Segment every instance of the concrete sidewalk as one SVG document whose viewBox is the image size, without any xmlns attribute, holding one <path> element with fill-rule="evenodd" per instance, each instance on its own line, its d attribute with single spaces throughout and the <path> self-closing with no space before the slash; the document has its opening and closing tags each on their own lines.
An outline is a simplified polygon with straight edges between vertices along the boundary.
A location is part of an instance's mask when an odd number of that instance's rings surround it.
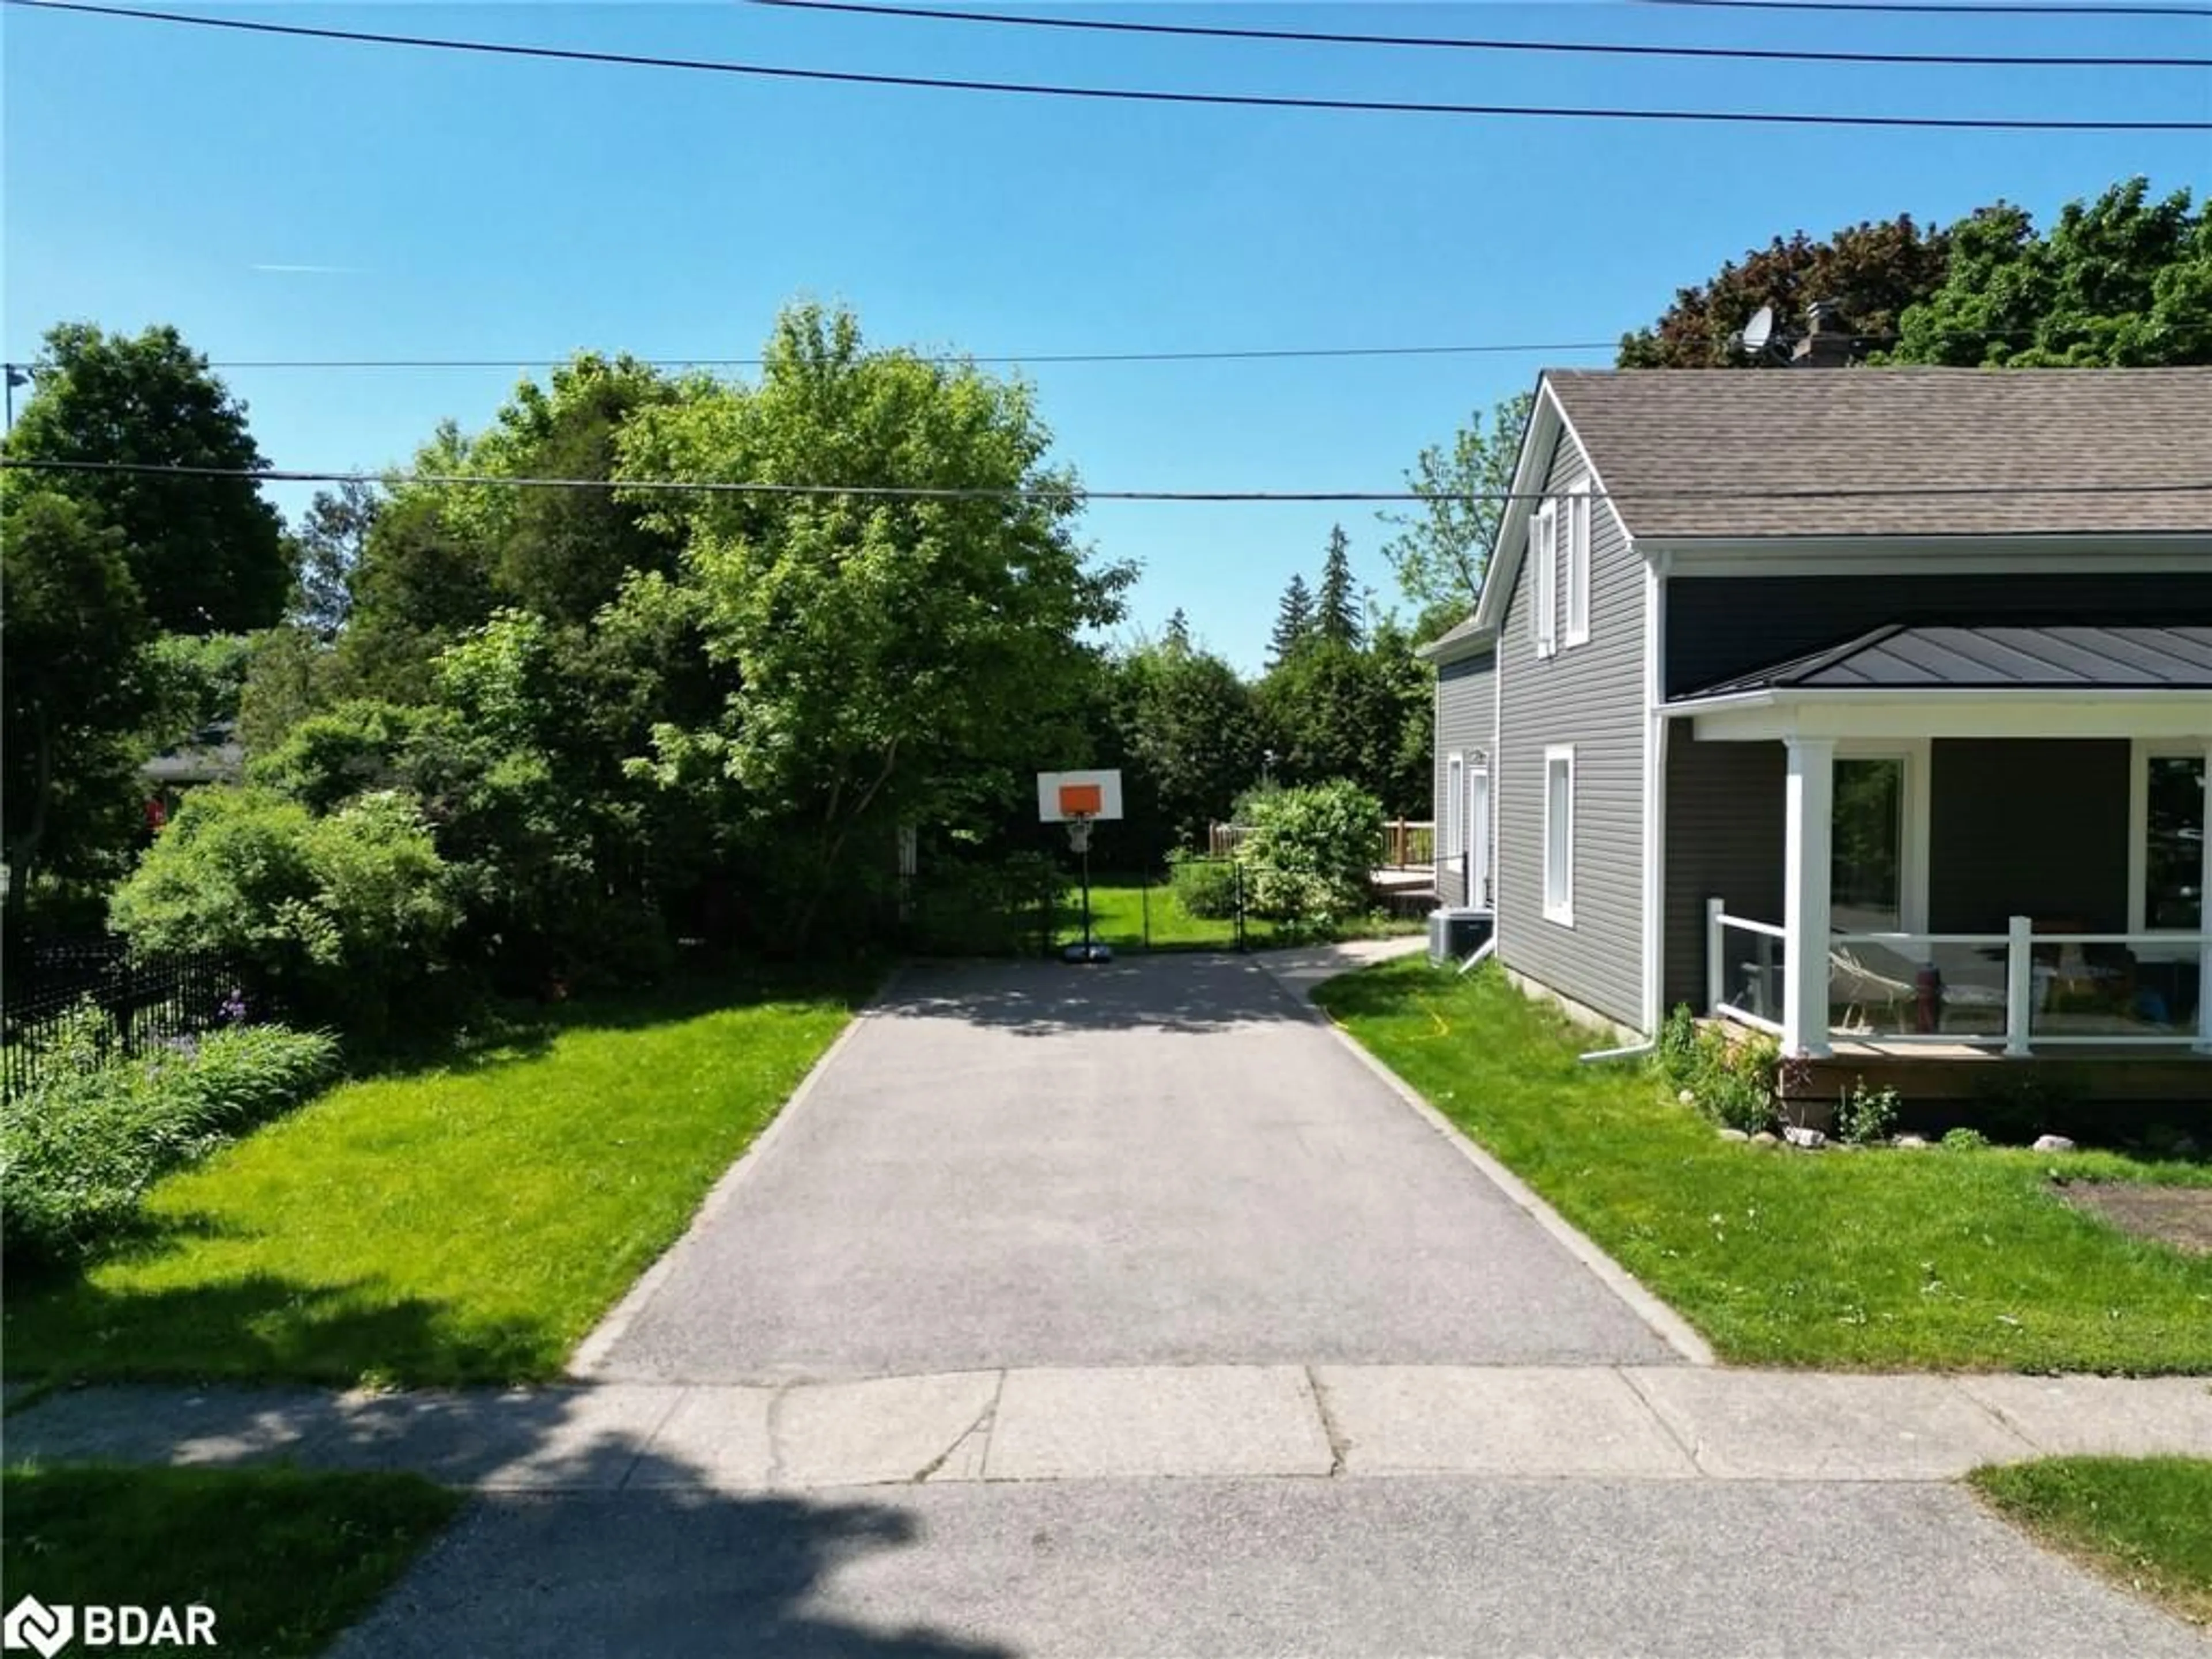
<svg viewBox="0 0 2212 1659">
<path fill-rule="evenodd" d="M 1673 1367 L 1198 1366 L 988 1370 L 781 1385 L 615 1383 L 505 1392 L 368 1394 L 112 1387 L 59 1394 L 5 1420 L 7 1459 L 227 1465 L 290 1460 L 311 1468 L 410 1469 L 460 1486 L 575 1491 L 661 1488 L 738 1492 L 879 1485 L 1176 1478 L 1468 1476 L 1578 1480 L 1942 1481 L 1978 1465 L 2063 1453 L 2212 1455 L 2212 1384 L 2203 1379 L 1821 1375 Z"/>
</svg>

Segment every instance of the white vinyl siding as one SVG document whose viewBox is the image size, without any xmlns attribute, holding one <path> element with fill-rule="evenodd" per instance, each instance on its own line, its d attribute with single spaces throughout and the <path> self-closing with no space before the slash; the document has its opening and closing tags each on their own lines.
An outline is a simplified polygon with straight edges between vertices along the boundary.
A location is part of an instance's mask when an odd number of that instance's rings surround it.
<svg viewBox="0 0 2212 1659">
<path fill-rule="evenodd" d="M 1570 647 L 1587 642 L 1590 635 L 1590 556 L 1592 500 L 1590 481 L 1586 476 L 1574 483 L 1567 497 L 1568 521 L 1568 546 L 1565 567 L 1566 610 L 1565 643 Z"/>
<path fill-rule="evenodd" d="M 1543 908 L 1546 920 L 1568 927 L 1573 926 L 1574 750 L 1572 745 L 1557 745 L 1545 750 Z"/>
<path fill-rule="evenodd" d="M 1542 503 L 1530 525 L 1531 544 L 1528 565 L 1534 600 L 1531 611 L 1534 642 L 1538 657 L 1550 657 L 1558 648 L 1559 579 L 1557 502 L 1547 499 Z"/>
</svg>

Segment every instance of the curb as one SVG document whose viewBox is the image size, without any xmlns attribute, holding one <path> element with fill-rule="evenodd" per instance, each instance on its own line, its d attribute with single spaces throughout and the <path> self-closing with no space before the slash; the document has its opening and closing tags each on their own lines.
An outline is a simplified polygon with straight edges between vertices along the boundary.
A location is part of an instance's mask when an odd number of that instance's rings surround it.
<svg viewBox="0 0 2212 1659">
<path fill-rule="evenodd" d="M 1462 1131 L 1267 963 L 1261 963 L 1272 982 L 1310 1020 L 1325 1029 L 1371 1073 L 1441 1136 L 1638 1316 L 1672 1350 L 1692 1365 L 1711 1367 L 1719 1362 L 1711 1346 L 1680 1316 L 1577 1229 L 1500 1161 Z"/>
<path fill-rule="evenodd" d="M 854 1012 L 848 1023 L 820 1055 L 764 1128 L 717 1179 L 679 1236 L 663 1250 L 568 1355 L 563 1375 L 579 1382 L 614 1381 L 601 1370 L 608 1355 L 653 1300 L 672 1272 L 677 1256 L 687 1243 L 732 1202 L 737 1191 L 785 1132 L 786 1126 L 815 1092 L 819 1081 L 869 1018 L 880 1013 L 908 971 L 905 964 L 895 966 L 872 995 Z"/>
</svg>

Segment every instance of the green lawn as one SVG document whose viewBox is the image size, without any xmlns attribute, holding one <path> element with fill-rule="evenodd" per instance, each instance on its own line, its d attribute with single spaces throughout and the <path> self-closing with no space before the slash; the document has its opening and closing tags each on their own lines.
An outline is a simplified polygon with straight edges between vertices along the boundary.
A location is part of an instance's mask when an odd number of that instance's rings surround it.
<svg viewBox="0 0 2212 1659">
<path fill-rule="evenodd" d="M 2049 1190 L 2050 1177 L 2212 1183 L 2212 1167 L 2201 1163 L 2153 1164 L 2102 1152 L 2051 1157 L 2021 1151 L 1832 1151 L 1814 1155 L 1727 1142 L 1633 1065 L 1582 1066 L 1577 1052 L 1608 1045 L 1517 993 L 1492 968 L 1462 977 L 1410 958 L 1328 982 L 1318 1000 L 1351 1033 L 1686 1318 L 1731 1362 L 1775 1365 L 2148 1372 L 2212 1372 L 2212 1261 L 2136 1239 L 2065 1206 Z"/>
<path fill-rule="evenodd" d="M 54 1606 L 131 1605 L 150 1611 L 202 1605 L 215 1613 L 216 1652 L 294 1658 L 319 1652 L 364 1613 L 448 1521 L 462 1501 L 459 1495 L 408 1474 L 71 1468 L 9 1471 L 0 1482 L 7 1525 L 0 1553 L 9 1602 L 28 1594 Z"/>
<path fill-rule="evenodd" d="M 1152 948 L 1234 950 L 1237 938 L 1234 919 L 1200 919 L 1188 915 L 1165 883 L 1146 888 L 1142 884 L 1120 879 L 1093 884 L 1091 893 L 1094 937 L 1119 951 Z M 1261 918 L 1248 918 L 1244 929 L 1247 947 L 1257 949 L 1342 939 L 1380 937 L 1420 932 L 1422 921 L 1366 917 L 1324 931 L 1296 928 Z M 1054 937 L 1061 944 L 1075 942 L 1083 936 L 1080 890 L 1074 890 L 1063 912 Z"/>
<path fill-rule="evenodd" d="M 155 1188 L 148 1202 L 150 1238 L 80 1274 L 9 1284 L 3 1356 L 12 1381 L 45 1376 L 279 1379 L 420 1384 L 526 1381 L 556 1375 L 572 1346 L 682 1229 L 710 1185 L 770 1118 L 846 1020 L 870 976 L 788 975 L 675 988 L 612 1004 L 572 1005 L 495 1049 L 407 1074 L 349 1083 Z"/>
<path fill-rule="evenodd" d="M 2156 1597 L 2193 1622 L 2212 1623 L 2212 1460 L 2172 1457 L 2136 1459 L 2071 1457 L 1978 1469 L 1972 1482 L 1998 1510 L 2048 1544 L 2124 1584 Z"/>
</svg>

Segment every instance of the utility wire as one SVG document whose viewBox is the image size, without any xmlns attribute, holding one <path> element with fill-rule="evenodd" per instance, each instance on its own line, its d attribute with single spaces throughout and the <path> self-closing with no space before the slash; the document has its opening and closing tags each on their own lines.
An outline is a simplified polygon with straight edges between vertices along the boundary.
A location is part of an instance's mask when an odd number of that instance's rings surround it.
<svg viewBox="0 0 2212 1659">
<path fill-rule="evenodd" d="M 1975 54 L 1784 49 L 1379 34 L 1097 20 L 865 3 L 861 0 L 750 0 L 752 4 L 781 9 L 1108 33 L 1327 45 L 1546 54 L 1900 65 L 2099 68 L 2212 68 L 2212 58 Z"/>
<path fill-rule="evenodd" d="M 691 70 L 790 81 L 988 93 L 1096 101 L 1447 116 L 1898 129 L 2076 131 L 2212 131 L 2212 120 L 1950 117 L 1453 103 L 1091 87 L 800 68 L 286 24 L 90 3 L 79 0 L 6 0 L 9 5 L 264 35 L 402 46 L 501 57 Z"/>
<path fill-rule="evenodd" d="M 992 356 L 965 354 L 899 354 L 921 362 L 942 365 L 1008 365 L 1181 362 L 1441 356 L 1478 354 L 1565 353 L 1618 349 L 1619 339 L 1602 341 L 1141 352 L 1016 354 Z M 562 367 L 571 358 L 519 356 L 499 358 L 232 359 L 210 361 L 206 367 L 216 369 L 480 369 Z M 630 357 L 623 360 L 653 368 L 762 368 L 769 361 L 762 357 Z M 36 363 L 16 363 L 11 367 L 35 371 Z"/>
<path fill-rule="evenodd" d="M 1543 491 L 1309 490 L 1305 491 L 1103 489 L 1075 484 L 980 488 L 656 479 L 638 479 L 263 469 L 95 460 L 40 459 L 3 457 L 0 469 L 251 480 L 258 483 L 350 483 L 396 488 L 484 487 L 571 490 L 625 490 L 661 493 L 912 500 L 1091 501 L 1202 503 L 1359 503 L 1419 502 L 1443 492 L 1456 499 L 1502 503 L 1548 499 Z M 2212 494 L 2212 480 L 2152 483 L 1887 486 L 1747 489 L 1734 486 L 1591 492 L 1596 498 L 1620 501 L 1693 500 L 1823 501 L 1868 499 L 2071 496 Z"/>
<path fill-rule="evenodd" d="M 1451 343 L 1390 346 L 1016 354 L 925 353 L 890 349 L 905 360 L 935 365 L 1030 366 L 1438 357 L 1474 355 L 1564 354 L 1618 350 L 1620 338 L 1583 341 Z M 213 370 L 479 370 L 562 368 L 574 360 L 568 356 L 210 359 L 204 366 Z M 659 356 L 599 352 L 592 355 L 655 369 L 761 368 L 769 362 L 766 357 Z M 1943 340 L 2023 340 L 2034 338 L 2034 330 L 1945 330 L 1925 337 Z M 1903 337 L 1893 334 L 1850 334 L 1850 342 L 1859 346 L 1892 344 Z M 20 377 L 36 378 L 42 368 L 36 360 L 17 360 L 4 365 Z"/>
<path fill-rule="evenodd" d="M 1918 14 L 1968 16 L 1976 15 L 2120 16 L 2124 17 L 2212 16 L 2212 6 L 2187 4 L 2131 4 L 1941 3 L 1939 0 L 1923 0 L 1918 3 L 1887 3 L 1881 0 L 1630 0 L 1633 3 L 1654 6 L 1775 11 Z"/>
</svg>

